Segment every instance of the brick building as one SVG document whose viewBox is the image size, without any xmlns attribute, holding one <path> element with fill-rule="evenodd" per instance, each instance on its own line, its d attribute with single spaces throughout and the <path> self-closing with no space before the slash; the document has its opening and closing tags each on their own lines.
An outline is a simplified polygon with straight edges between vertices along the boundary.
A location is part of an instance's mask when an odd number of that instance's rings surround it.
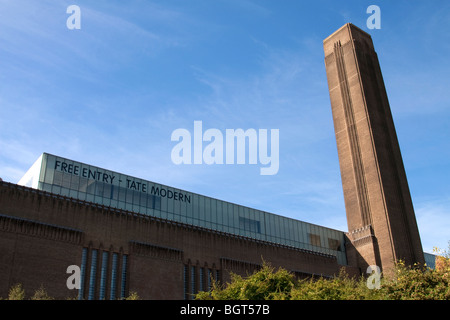
<svg viewBox="0 0 450 320">
<path fill-rule="evenodd" d="M 209 288 L 212 278 L 227 283 L 232 272 L 244 275 L 260 267 L 264 259 L 276 267 L 280 266 L 302 277 L 317 275 L 332 277 L 343 267 L 351 274 L 363 274 L 368 265 L 378 265 L 388 274 L 395 259 L 405 259 L 408 263 L 423 262 L 424 257 L 394 126 L 371 36 L 349 23 L 324 40 L 325 60 L 333 114 L 349 229 L 348 233 L 288 218 L 181 190 L 46 153 L 42 154 L 18 184 L 0 182 L 0 297 L 5 297 L 13 284 L 21 282 L 29 295 L 43 285 L 51 296 L 63 299 L 69 297 L 84 299 L 119 299 L 134 291 L 143 299 L 190 299 L 192 294 Z M 68 266 L 79 266 L 81 278 L 80 289 L 68 289 Z"/>
</svg>

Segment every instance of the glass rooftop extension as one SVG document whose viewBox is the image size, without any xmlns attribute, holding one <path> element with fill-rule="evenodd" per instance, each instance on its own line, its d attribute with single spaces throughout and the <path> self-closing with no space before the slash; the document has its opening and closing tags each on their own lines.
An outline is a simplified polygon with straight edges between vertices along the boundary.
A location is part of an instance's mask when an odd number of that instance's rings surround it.
<svg viewBox="0 0 450 320">
<path fill-rule="evenodd" d="M 339 264 L 346 265 L 345 243 L 344 232 L 320 226 L 208 197 L 119 173 L 45 153 L 43 153 L 17 184 L 98 204 L 197 226 L 233 234 L 336 256 Z"/>
</svg>

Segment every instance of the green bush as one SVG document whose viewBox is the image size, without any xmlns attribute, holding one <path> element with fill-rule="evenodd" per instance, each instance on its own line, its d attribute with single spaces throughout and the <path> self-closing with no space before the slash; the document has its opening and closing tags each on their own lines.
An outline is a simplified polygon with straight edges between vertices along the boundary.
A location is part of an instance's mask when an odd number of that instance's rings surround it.
<svg viewBox="0 0 450 320">
<path fill-rule="evenodd" d="M 196 299 L 201 300 L 312 300 L 450 300 L 450 260 L 448 255 L 438 256 L 437 268 L 433 270 L 424 266 L 418 266 L 408 267 L 401 261 L 396 264 L 394 275 L 390 279 L 382 278 L 378 289 L 370 289 L 367 284 L 367 278 L 362 276 L 358 278 L 351 278 L 342 270 L 336 277 L 328 279 L 321 277 L 298 280 L 289 272 L 281 268 L 277 270 L 264 263 L 262 268 L 246 278 L 231 273 L 231 282 L 225 285 L 220 285 L 214 281 L 210 292 L 201 292 L 196 295 Z"/>
<path fill-rule="evenodd" d="M 212 282 L 212 290 L 209 292 L 201 292 L 196 295 L 196 299 L 201 300 L 270 300 L 275 299 L 280 300 L 291 299 L 290 295 L 295 284 L 295 277 L 287 271 L 281 268 L 275 272 L 273 268 L 264 263 L 262 268 L 251 276 L 244 279 L 244 278 L 236 274 L 231 274 L 231 283 L 225 288 L 221 286 L 215 281 Z"/>
<path fill-rule="evenodd" d="M 23 285 L 19 283 L 11 287 L 9 291 L 7 300 L 27 300 L 26 298 L 25 291 L 22 286 Z M 43 285 L 42 284 L 40 288 L 36 290 L 35 290 L 34 294 L 28 299 L 33 300 L 54 300 L 54 298 L 48 295 L 48 294 Z M 140 300 L 140 298 L 136 292 L 130 292 L 129 296 L 123 299 L 124 300 Z M 74 298 L 67 298 L 70 300 L 77 300 Z M 0 298 L 1 301 L 3 299 L 1 298 Z"/>
<path fill-rule="evenodd" d="M 13 286 L 10 289 L 8 296 L 8 300 L 24 300 L 25 298 L 25 292 L 21 284 L 17 284 Z"/>
</svg>

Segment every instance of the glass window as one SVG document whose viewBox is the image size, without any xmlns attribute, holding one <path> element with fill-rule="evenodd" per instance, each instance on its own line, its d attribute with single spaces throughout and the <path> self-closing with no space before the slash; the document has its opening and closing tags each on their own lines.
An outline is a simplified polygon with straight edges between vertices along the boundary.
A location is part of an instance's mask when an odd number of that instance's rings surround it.
<svg viewBox="0 0 450 320">
<path fill-rule="evenodd" d="M 294 240 L 296 245 L 300 242 L 299 235 L 301 231 L 300 226 L 298 221 L 293 221 L 292 227 L 293 239 Z"/>
<path fill-rule="evenodd" d="M 86 201 L 90 202 L 94 202 L 94 196 L 92 194 L 88 194 L 87 192 L 86 197 Z"/>
<path fill-rule="evenodd" d="M 126 294 L 126 289 L 127 271 L 127 255 L 124 254 L 122 258 L 122 266 L 121 285 L 121 298 L 125 298 Z"/>
<path fill-rule="evenodd" d="M 206 220 L 205 219 L 205 214 L 204 201 L 204 197 L 200 196 L 198 198 L 199 214 L 199 219 L 202 221 Z M 202 224 L 201 224 L 202 226 L 204 225 Z"/>
<path fill-rule="evenodd" d="M 166 189 L 166 198 L 165 196 L 167 203 L 167 211 L 171 213 L 174 213 L 174 205 L 173 194 L 172 190 L 168 189 Z"/>
<path fill-rule="evenodd" d="M 206 221 L 210 222 L 212 221 L 211 218 L 211 199 L 206 197 L 204 198 L 205 214 L 205 219 Z"/>
<path fill-rule="evenodd" d="M 293 232 L 293 220 L 291 219 L 285 219 L 286 221 L 286 233 L 285 237 L 287 238 L 288 242 L 289 245 L 293 245 L 293 241 L 292 241 L 294 237 Z"/>
<path fill-rule="evenodd" d="M 53 167 L 47 167 L 45 171 L 45 177 L 44 182 L 49 184 L 53 183 L 54 177 L 54 171 Z"/>
<path fill-rule="evenodd" d="M 50 192 L 52 191 L 52 186 L 50 184 L 44 183 L 43 186 L 43 191 Z"/>
<path fill-rule="evenodd" d="M 110 184 L 104 184 L 103 188 L 103 192 L 102 197 L 106 199 L 112 199 L 112 189 Z"/>
<path fill-rule="evenodd" d="M 95 194 L 95 182 L 94 180 L 90 180 L 88 179 L 87 189 L 87 193 L 92 194 L 92 195 Z"/>
<path fill-rule="evenodd" d="M 119 198 L 119 187 L 115 186 L 116 185 L 111 185 L 111 199 L 116 200 L 120 199 Z"/>
<path fill-rule="evenodd" d="M 340 241 L 336 239 L 330 238 L 328 238 L 328 242 L 329 248 L 333 250 L 338 250 L 339 252 L 340 248 Z"/>
<path fill-rule="evenodd" d="M 182 206 L 181 207 L 181 213 L 183 213 L 183 208 L 184 208 L 186 216 L 191 217 L 193 217 L 193 207 L 194 207 L 193 205 L 188 203 L 185 201 L 184 201 Z"/>
<path fill-rule="evenodd" d="M 175 189 L 174 192 L 173 198 L 171 202 L 173 203 L 173 212 L 176 214 L 180 214 L 180 207 L 181 201 L 179 199 L 180 190 Z"/>
<path fill-rule="evenodd" d="M 91 252 L 91 265 L 89 283 L 88 300 L 92 300 L 94 299 L 95 291 L 96 275 L 97 263 L 97 251 L 98 250 L 94 249 Z"/>
<path fill-rule="evenodd" d="M 86 193 L 87 192 L 88 180 L 89 179 L 84 178 L 80 178 L 79 181 L 79 191 L 82 192 Z"/>
<path fill-rule="evenodd" d="M 133 211 L 133 207 L 132 203 L 125 203 L 125 210 L 129 211 Z"/>
<path fill-rule="evenodd" d="M 308 228 L 306 223 L 301 223 L 302 230 L 301 235 L 301 240 L 304 244 L 308 244 L 309 243 L 308 241 L 308 237 L 307 239 L 308 235 Z"/>
<path fill-rule="evenodd" d="M 210 210 L 211 220 L 213 224 L 213 228 L 216 228 L 217 226 L 217 200 L 215 199 L 211 199 L 211 203 Z"/>
<path fill-rule="evenodd" d="M 100 300 L 104 300 L 105 299 L 106 287 L 106 283 L 108 268 L 108 258 L 109 256 L 107 251 L 104 251 L 102 254 L 101 276 L 100 281 L 100 293 L 99 298 Z"/>
<path fill-rule="evenodd" d="M 133 202 L 133 191 L 129 189 L 125 189 L 126 191 L 126 198 L 125 202 L 129 204 L 132 204 Z"/>
<path fill-rule="evenodd" d="M 154 196 L 150 194 L 147 194 L 146 197 L 141 197 L 141 205 L 143 205 L 143 199 L 146 199 L 146 204 L 145 206 L 149 209 L 153 209 L 154 207 Z"/>
<path fill-rule="evenodd" d="M 240 229 L 245 231 L 247 232 L 260 233 L 260 222 L 255 220 L 243 217 L 239 217 L 240 225 Z"/>
<path fill-rule="evenodd" d="M 167 212 L 168 210 L 168 206 L 167 191 L 166 189 L 161 187 L 160 185 L 158 185 L 154 186 L 159 188 L 161 197 L 160 196 L 161 207 L 160 211 Z"/>
<path fill-rule="evenodd" d="M 69 192 L 69 197 L 77 199 L 78 197 L 78 191 L 77 191 L 70 189 Z"/>
<path fill-rule="evenodd" d="M 199 268 L 199 291 L 204 291 L 204 268 Z"/>
<path fill-rule="evenodd" d="M 80 178 L 77 176 L 72 176 L 71 180 L 70 187 L 72 190 L 77 190 L 77 191 L 79 190 L 79 186 Z"/>
<path fill-rule="evenodd" d="M 227 213 L 228 211 L 228 217 L 226 223 L 228 227 L 228 232 L 232 232 L 234 231 L 233 226 L 234 209 L 234 205 L 230 203 L 228 203 L 228 208 Z"/>
<path fill-rule="evenodd" d="M 216 220 L 219 225 L 223 226 L 224 224 L 224 219 L 227 213 L 227 207 L 225 202 L 218 200 L 216 202 Z M 220 229 L 223 230 L 223 227 Z"/>
<path fill-rule="evenodd" d="M 132 191 L 133 197 L 132 203 L 135 205 L 139 206 L 140 204 L 141 192 L 139 191 L 132 190 L 134 191 Z"/>
<path fill-rule="evenodd" d="M 110 300 L 114 300 L 116 299 L 117 281 L 117 275 L 118 259 L 118 255 L 117 253 L 113 253 L 112 257 L 111 276 L 111 283 L 110 296 Z"/>
<path fill-rule="evenodd" d="M 278 243 L 279 239 L 279 220 L 277 216 L 273 216 L 271 217 L 273 229 L 273 235 Z"/>
<path fill-rule="evenodd" d="M 239 233 L 239 207 L 237 205 L 233 204 L 233 210 L 232 223 L 233 231 L 237 233 Z"/>
<path fill-rule="evenodd" d="M 59 194 L 65 196 L 69 196 L 69 189 L 67 188 L 61 187 L 61 190 Z"/>
<path fill-rule="evenodd" d="M 104 183 L 100 182 L 95 182 L 95 195 L 98 196 L 102 197 L 103 195 Z"/>
<path fill-rule="evenodd" d="M 189 286 L 188 277 L 188 266 L 186 265 L 184 265 L 183 272 L 183 276 L 184 294 L 184 299 L 187 300 L 189 299 L 189 295 L 188 284 Z"/>
<path fill-rule="evenodd" d="M 125 202 L 119 201 L 118 204 L 118 208 L 124 210 L 126 209 L 126 205 Z"/>
<path fill-rule="evenodd" d="M 195 266 L 191 266 L 191 294 L 195 294 L 196 292 L 196 275 L 195 268 L 196 270 Z"/>
<path fill-rule="evenodd" d="M 191 207 L 190 203 L 189 205 L 185 200 L 180 200 L 180 197 L 178 201 L 179 205 L 180 214 L 186 217 L 188 216 L 188 207 Z M 191 216 L 190 213 L 189 216 Z"/>
<path fill-rule="evenodd" d="M 55 171 L 54 174 L 53 184 L 59 186 L 63 185 L 62 184 L 63 176 L 62 172 L 58 171 Z"/>
<path fill-rule="evenodd" d="M 122 187 L 118 187 L 119 191 L 118 193 L 118 197 L 119 201 L 124 202 L 125 202 L 126 198 L 126 189 Z"/>
<path fill-rule="evenodd" d="M 161 210 L 161 198 L 157 196 L 155 196 L 153 197 L 154 203 L 154 209 L 157 210 Z"/>
<path fill-rule="evenodd" d="M 309 234 L 310 244 L 314 246 L 320 246 L 320 236 L 316 234 L 310 233 Z"/>
<path fill-rule="evenodd" d="M 148 199 L 148 195 L 145 193 L 141 193 L 140 198 L 140 200 L 139 205 L 146 208 L 148 207 L 147 204 Z"/>
<path fill-rule="evenodd" d="M 80 271 L 80 287 L 79 292 L 78 299 L 81 300 L 84 298 L 84 291 L 85 275 L 86 271 L 87 255 L 88 250 L 87 248 L 83 248 L 82 251 L 82 255 Z"/>
<path fill-rule="evenodd" d="M 62 173 L 62 182 L 61 186 L 65 188 L 70 188 L 71 182 L 71 175 L 67 173 Z"/>
</svg>

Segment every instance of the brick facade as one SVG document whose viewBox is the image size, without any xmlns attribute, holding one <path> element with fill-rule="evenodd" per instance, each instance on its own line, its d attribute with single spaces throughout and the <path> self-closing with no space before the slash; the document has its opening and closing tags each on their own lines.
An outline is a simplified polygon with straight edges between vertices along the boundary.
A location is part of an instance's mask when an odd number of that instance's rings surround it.
<svg viewBox="0 0 450 320">
<path fill-rule="evenodd" d="M 111 281 L 112 257 L 115 252 L 120 262 L 127 256 L 126 271 L 119 262 L 116 276 L 115 297 L 120 298 L 123 289 L 126 295 L 135 290 L 142 299 L 183 299 L 193 292 L 208 288 L 208 273 L 223 282 L 229 281 L 231 272 L 244 275 L 260 267 L 263 260 L 275 267 L 281 266 L 293 272 L 300 277 L 315 275 L 333 276 L 338 273 L 341 267 L 333 256 L 252 239 L 180 223 L 102 206 L 0 181 L 0 297 L 6 297 L 11 286 L 21 282 L 29 296 L 42 285 L 51 296 L 62 299 L 77 297 L 77 290 L 68 290 L 66 283 L 69 275 L 66 270 L 69 265 L 81 266 L 83 247 L 87 254 L 83 286 L 84 298 L 88 299 L 92 252 L 96 252 L 97 257 L 94 299 L 100 298 L 102 254 L 108 252 L 106 281 L 104 297 L 109 300 L 112 285 Z M 123 270 L 126 275 L 125 288 L 120 288 Z"/>
</svg>

